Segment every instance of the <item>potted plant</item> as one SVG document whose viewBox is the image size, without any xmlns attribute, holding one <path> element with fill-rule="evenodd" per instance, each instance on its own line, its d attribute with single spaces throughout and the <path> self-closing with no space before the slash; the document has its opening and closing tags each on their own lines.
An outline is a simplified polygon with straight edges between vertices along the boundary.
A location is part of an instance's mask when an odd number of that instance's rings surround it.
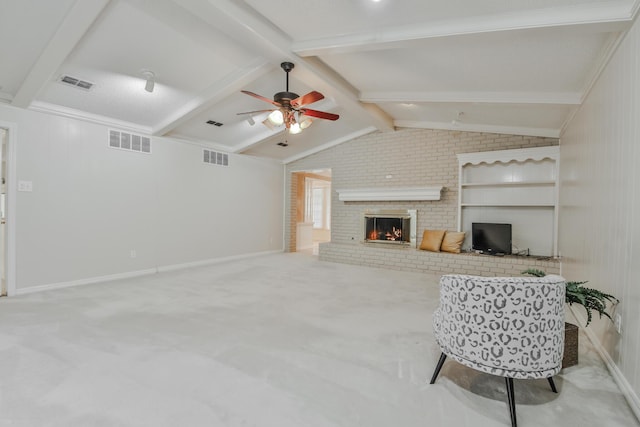
<svg viewBox="0 0 640 427">
<path fill-rule="evenodd" d="M 586 311 L 587 315 L 587 321 L 585 326 L 588 326 L 592 320 L 592 310 L 596 310 L 599 313 L 600 317 L 605 316 L 612 320 L 611 316 L 607 311 L 607 304 L 608 302 L 614 305 L 620 302 L 614 296 L 594 289 L 581 286 L 588 281 L 566 281 L 566 301 L 569 305 L 578 304 L 582 305 Z M 578 330 L 577 326 L 570 323 L 565 323 L 565 349 L 562 367 L 567 367 L 572 366 L 578 363 Z M 546 272 L 536 269 L 527 269 L 522 272 L 522 274 L 540 277 L 544 277 Z"/>
</svg>

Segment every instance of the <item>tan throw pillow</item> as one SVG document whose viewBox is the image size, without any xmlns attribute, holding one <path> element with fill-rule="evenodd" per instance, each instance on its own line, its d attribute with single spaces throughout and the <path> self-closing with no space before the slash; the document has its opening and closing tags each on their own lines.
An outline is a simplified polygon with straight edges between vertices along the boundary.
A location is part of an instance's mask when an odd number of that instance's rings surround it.
<svg viewBox="0 0 640 427">
<path fill-rule="evenodd" d="M 446 232 L 445 230 L 424 230 L 422 241 L 419 249 L 436 252 L 440 252 L 440 248 L 444 237 Z"/>
<path fill-rule="evenodd" d="M 447 231 L 442 241 L 441 246 L 441 251 L 453 253 L 461 253 L 461 247 L 465 237 L 465 232 L 453 232 Z"/>
</svg>

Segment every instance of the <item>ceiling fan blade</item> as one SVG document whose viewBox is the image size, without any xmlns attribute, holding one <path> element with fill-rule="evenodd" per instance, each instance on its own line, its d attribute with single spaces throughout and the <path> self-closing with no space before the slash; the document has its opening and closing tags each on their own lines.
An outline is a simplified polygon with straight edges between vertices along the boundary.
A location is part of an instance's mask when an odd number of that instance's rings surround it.
<svg viewBox="0 0 640 427">
<path fill-rule="evenodd" d="M 268 110 L 259 110 L 246 112 L 236 113 L 238 115 L 252 114 L 256 114 L 261 113 L 275 111 L 272 109 Z"/>
<path fill-rule="evenodd" d="M 317 118 L 330 120 L 334 121 L 338 119 L 339 119 L 339 115 L 331 113 L 316 110 L 306 109 L 300 109 L 300 112 L 308 116 Z"/>
<path fill-rule="evenodd" d="M 270 99 L 246 90 L 242 90 L 241 92 L 248 95 L 264 101 L 274 105 L 278 107 L 279 107 L 283 106 L 281 104 Z"/>
<path fill-rule="evenodd" d="M 324 99 L 324 96 L 320 93 L 316 91 L 312 91 L 291 101 L 291 105 L 298 108 L 318 101 Z"/>
</svg>

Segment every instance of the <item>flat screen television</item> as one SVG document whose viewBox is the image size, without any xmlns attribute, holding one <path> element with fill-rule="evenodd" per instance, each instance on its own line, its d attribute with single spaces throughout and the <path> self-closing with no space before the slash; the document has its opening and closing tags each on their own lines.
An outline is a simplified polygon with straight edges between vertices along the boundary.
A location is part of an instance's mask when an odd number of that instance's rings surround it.
<svg viewBox="0 0 640 427">
<path fill-rule="evenodd" d="M 472 223 L 472 246 L 473 250 L 492 255 L 501 254 L 507 255 L 512 253 L 512 228 L 511 224 L 486 223 Z"/>
</svg>

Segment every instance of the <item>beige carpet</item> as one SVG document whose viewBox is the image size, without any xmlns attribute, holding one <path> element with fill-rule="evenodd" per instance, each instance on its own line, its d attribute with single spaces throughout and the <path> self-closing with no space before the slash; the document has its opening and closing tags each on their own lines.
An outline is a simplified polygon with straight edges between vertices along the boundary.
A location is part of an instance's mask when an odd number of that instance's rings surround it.
<svg viewBox="0 0 640 427">
<path fill-rule="evenodd" d="M 213 266 L 22 296 L 0 300 L 0 426 L 83 426 L 171 426 L 378 427 L 459 426 L 489 427 L 510 425 L 503 379 L 477 373 L 448 360 L 434 386 L 427 383 L 439 355 L 431 333 L 431 314 L 437 304 L 437 277 L 322 262 L 313 256 L 301 254 L 279 254 Z M 563 371 L 556 379 L 560 394 L 552 394 L 545 381 L 515 381 L 519 426 L 635 426 L 639 425 L 600 359 L 582 335 L 581 364 Z"/>
</svg>

